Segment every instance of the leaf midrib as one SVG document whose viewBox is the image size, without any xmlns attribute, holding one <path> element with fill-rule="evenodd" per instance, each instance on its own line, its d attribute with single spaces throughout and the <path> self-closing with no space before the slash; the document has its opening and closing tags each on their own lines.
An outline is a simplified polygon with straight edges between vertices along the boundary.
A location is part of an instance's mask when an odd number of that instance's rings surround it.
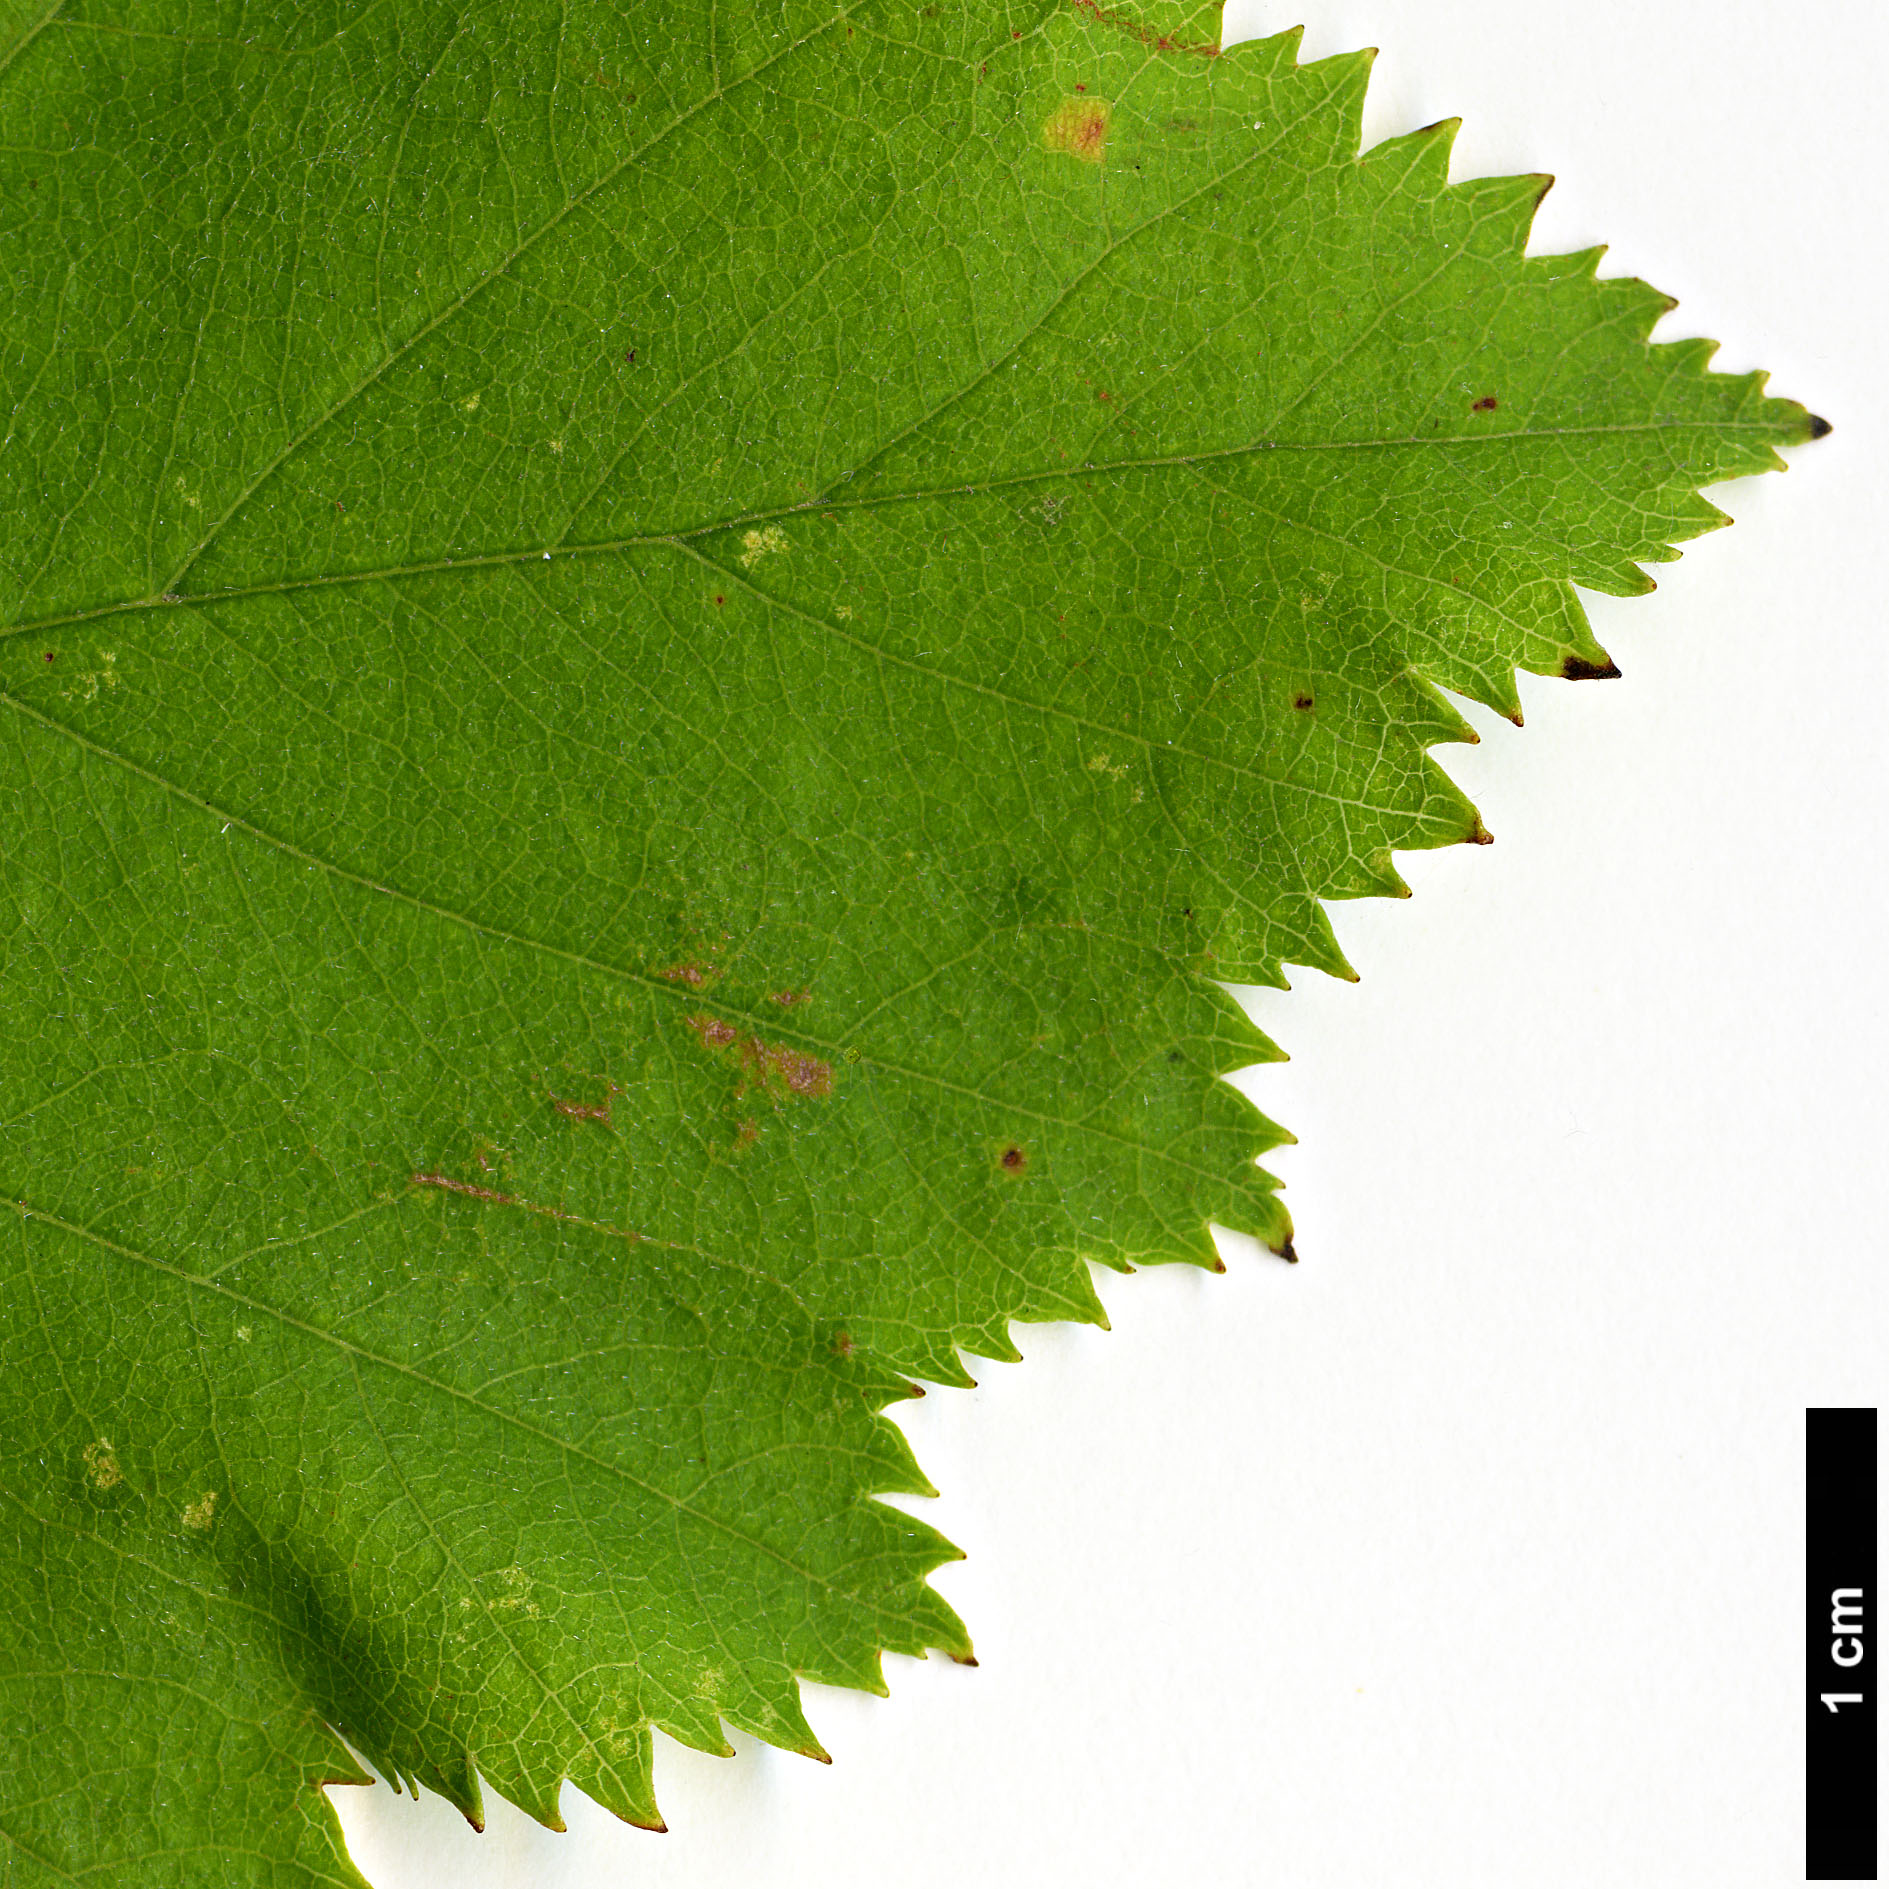
<svg viewBox="0 0 1889 1889">
<path fill-rule="evenodd" d="M 432 559 L 355 571 L 316 574 L 206 591 L 129 598 L 0 627 L 0 640 L 76 626 L 116 615 L 200 607 L 309 590 L 477 571 L 506 565 L 620 555 L 637 550 L 682 546 L 719 533 L 794 518 L 984 495 L 1031 484 L 1092 479 L 1120 474 L 1190 468 L 1277 452 L 1349 452 L 1481 448 L 1569 438 L 1709 432 L 1714 435 L 1751 433 L 1787 443 L 1788 427 L 1778 421 L 1675 420 L 1576 427 L 1515 429 L 1483 435 L 1391 436 L 1353 440 L 1317 441 L 1263 440 L 1194 452 L 1089 462 L 1074 467 L 1038 468 L 997 478 L 833 499 L 814 498 L 662 531 L 587 543 L 554 542 L 516 550 Z"/>
</svg>

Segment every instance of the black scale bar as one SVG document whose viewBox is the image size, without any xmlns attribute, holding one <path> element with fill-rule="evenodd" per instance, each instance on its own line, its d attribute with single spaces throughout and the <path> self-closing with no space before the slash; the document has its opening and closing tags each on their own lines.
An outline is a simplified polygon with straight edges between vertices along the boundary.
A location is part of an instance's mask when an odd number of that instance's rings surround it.
<svg viewBox="0 0 1889 1889">
<path fill-rule="evenodd" d="M 1875 1637 L 1880 1627 L 1876 1593 L 1876 1411 L 1872 1408 L 1814 1408 L 1807 1410 L 1807 1601 L 1806 1878 L 1813 1881 L 1872 1881 L 1877 1875 L 1876 1797 L 1877 1725 Z"/>
</svg>

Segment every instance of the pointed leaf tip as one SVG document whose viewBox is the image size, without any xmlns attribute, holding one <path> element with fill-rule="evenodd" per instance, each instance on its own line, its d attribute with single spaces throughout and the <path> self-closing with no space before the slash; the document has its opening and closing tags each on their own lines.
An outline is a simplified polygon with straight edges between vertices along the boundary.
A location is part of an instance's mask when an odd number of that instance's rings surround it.
<svg viewBox="0 0 1889 1889">
<path fill-rule="evenodd" d="M 1560 673 L 1564 679 L 1574 681 L 1619 678 L 1622 673 L 1610 658 L 1605 658 L 1601 664 L 1596 664 L 1571 653 L 1563 661 Z"/>
</svg>

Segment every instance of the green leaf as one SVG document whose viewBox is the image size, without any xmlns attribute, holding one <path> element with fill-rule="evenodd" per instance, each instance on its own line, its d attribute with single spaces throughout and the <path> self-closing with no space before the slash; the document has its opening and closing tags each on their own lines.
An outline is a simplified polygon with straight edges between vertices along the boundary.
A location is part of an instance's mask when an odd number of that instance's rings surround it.
<svg viewBox="0 0 1889 1889">
<path fill-rule="evenodd" d="M 1345 967 L 1320 901 L 1402 891 L 1391 852 L 1488 837 L 1426 750 L 1473 737 L 1443 688 L 1518 717 L 1513 673 L 1612 674 L 1571 588 L 1650 590 L 1640 566 L 1722 520 L 1697 488 L 1769 466 L 1822 423 L 1649 333 L 1668 301 L 1579 257 L 1523 257 L 1542 177 L 1447 184 L 1450 123 L 1356 154 L 1367 56 L 1295 65 L 1295 34 L 1218 53 L 1216 14 L 1052 2 L 710 7 L 108 4 L 0 9 L 7 431 L 0 455 L 1 1181 L 6 1194 L 0 1660 L 8 1882 L 355 1883 L 318 1782 L 360 1774 L 341 1742 L 478 1815 L 478 1775 L 549 1823 L 566 1777 L 629 1820 L 653 1824 L 652 1729 L 719 1751 L 725 1722 L 815 1755 L 798 1678 L 881 1689 L 881 1653 L 971 1650 L 926 1579 L 950 1545 L 873 1495 L 929 1488 L 883 1408 L 923 1379 L 968 1383 L 961 1352 L 1012 1358 L 1011 1320 L 1102 1319 L 1088 1264 L 1218 1263 L 1210 1221 L 1293 1251 L 1261 1154 L 1284 1138 L 1218 1077 L 1275 1054 L 1219 985 Z"/>
</svg>

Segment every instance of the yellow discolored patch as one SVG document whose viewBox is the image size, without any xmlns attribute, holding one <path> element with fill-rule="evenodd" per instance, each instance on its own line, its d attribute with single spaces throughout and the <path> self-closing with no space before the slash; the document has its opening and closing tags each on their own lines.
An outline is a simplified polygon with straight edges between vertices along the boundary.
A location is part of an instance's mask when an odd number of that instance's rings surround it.
<svg viewBox="0 0 1889 1889">
<path fill-rule="evenodd" d="M 98 700 L 101 688 L 114 689 L 118 686 L 119 678 L 115 668 L 115 652 L 100 649 L 97 653 L 100 667 L 75 677 L 71 686 L 61 690 L 62 699 L 88 703 Z"/>
<path fill-rule="evenodd" d="M 744 568 L 751 569 L 764 556 L 785 552 L 788 548 L 789 540 L 778 525 L 770 525 L 763 529 L 750 529 L 744 533 L 741 541 L 743 548 L 739 560 Z"/>
<path fill-rule="evenodd" d="M 218 1499 L 217 1492 L 207 1490 L 197 1502 L 187 1505 L 182 1512 L 182 1522 L 185 1527 L 199 1533 L 206 1533 L 212 1526 Z"/>
<path fill-rule="evenodd" d="M 1043 142 L 1049 150 L 1064 153 L 1085 162 L 1099 164 L 1102 160 L 1112 107 L 1108 101 L 1086 97 L 1067 97 L 1052 112 L 1043 125 Z"/>
<path fill-rule="evenodd" d="M 100 1492 L 108 1491 L 123 1481 L 122 1471 L 110 1442 L 101 1438 L 85 1446 L 82 1454 L 88 1477 L 94 1488 Z"/>
<path fill-rule="evenodd" d="M 484 1606 L 488 1613 L 522 1612 L 529 1617 L 538 1617 L 541 1612 L 540 1606 L 531 1596 L 532 1578 L 523 1567 L 515 1565 L 498 1571 L 497 1577 L 506 1590 L 496 1597 L 485 1599 Z"/>
</svg>

